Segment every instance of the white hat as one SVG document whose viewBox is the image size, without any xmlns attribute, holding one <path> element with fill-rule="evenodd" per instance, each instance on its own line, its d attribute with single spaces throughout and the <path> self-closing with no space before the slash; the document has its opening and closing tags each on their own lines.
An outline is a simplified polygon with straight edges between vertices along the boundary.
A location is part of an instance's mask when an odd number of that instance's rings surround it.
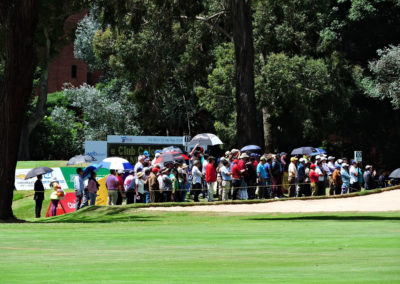
<svg viewBox="0 0 400 284">
<path fill-rule="evenodd" d="M 342 167 L 348 167 L 350 165 L 346 163 L 344 163 L 343 162 Z"/>
<path fill-rule="evenodd" d="M 299 161 L 301 163 L 307 161 L 303 158 L 300 158 Z"/>
<path fill-rule="evenodd" d="M 321 159 L 322 161 L 326 161 L 328 159 L 326 157 L 322 157 Z"/>
<path fill-rule="evenodd" d="M 368 165 L 364 168 L 367 170 L 373 167 L 370 165 Z"/>
<path fill-rule="evenodd" d="M 250 158 L 249 157 L 246 153 L 242 153 L 244 154 L 241 154 L 240 159 L 246 158 Z"/>
<path fill-rule="evenodd" d="M 155 156 L 156 158 L 160 157 L 161 154 L 160 153 L 156 153 Z"/>
<path fill-rule="evenodd" d="M 225 154 L 225 156 L 227 156 L 231 154 L 231 152 L 230 151 L 226 151 Z"/>
<path fill-rule="evenodd" d="M 124 172 L 124 170 L 118 170 L 118 174 L 123 174 Z"/>
<path fill-rule="evenodd" d="M 232 149 L 231 152 L 233 154 L 237 153 L 240 151 L 237 149 Z"/>
<path fill-rule="evenodd" d="M 142 172 L 138 172 L 136 177 L 139 178 L 143 177 L 144 173 Z"/>
<path fill-rule="evenodd" d="M 343 160 L 342 159 L 338 159 L 337 162 L 338 164 L 342 164 L 343 162 Z"/>
<path fill-rule="evenodd" d="M 321 157 L 322 156 L 318 155 L 317 154 L 316 159 L 321 159 Z"/>
<path fill-rule="evenodd" d="M 328 160 L 334 160 L 336 158 L 332 156 L 330 156 L 329 155 Z"/>
</svg>

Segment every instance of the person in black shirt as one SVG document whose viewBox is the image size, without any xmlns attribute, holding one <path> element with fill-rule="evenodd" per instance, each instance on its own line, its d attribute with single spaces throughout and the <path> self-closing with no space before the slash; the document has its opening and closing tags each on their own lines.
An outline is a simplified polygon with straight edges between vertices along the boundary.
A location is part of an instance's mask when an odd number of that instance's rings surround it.
<svg viewBox="0 0 400 284">
<path fill-rule="evenodd" d="M 42 181 L 43 176 L 42 175 L 38 175 L 37 178 L 37 180 L 34 185 L 34 191 L 35 191 L 34 195 L 34 199 L 36 203 L 35 210 L 35 214 L 36 218 L 40 218 L 43 200 L 44 200 L 44 187 Z"/>
</svg>

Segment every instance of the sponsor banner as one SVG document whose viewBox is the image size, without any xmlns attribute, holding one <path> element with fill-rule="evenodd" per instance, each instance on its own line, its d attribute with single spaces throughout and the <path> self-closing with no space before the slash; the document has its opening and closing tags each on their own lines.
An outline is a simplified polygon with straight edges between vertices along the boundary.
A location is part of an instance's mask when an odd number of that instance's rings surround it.
<svg viewBox="0 0 400 284">
<path fill-rule="evenodd" d="M 161 145 L 165 146 L 172 145 L 183 145 L 184 140 L 184 136 L 124 136 L 112 135 L 108 135 L 107 138 L 107 142 L 110 143 L 122 143 L 131 144 L 154 145 Z"/>
<path fill-rule="evenodd" d="M 60 201 L 58 204 L 56 211 L 56 216 L 63 215 L 63 214 L 75 212 L 75 210 L 76 198 L 74 193 L 66 193 L 64 199 L 60 200 Z M 50 201 L 50 203 L 45 217 L 51 217 L 51 207 L 52 205 Z"/>
<path fill-rule="evenodd" d="M 106 181 L 106 177 L 99 179 L 98 182 L 100 185 L 99 189 L 97 193 L 96 203 L 95 204 L 99 206 L 103 206 L 107 205 L 107 201 L 108 197 L 107 190 L 105 183 Z"/>
<path fill-rule="evenodd" d="M 74 189 L 74 178 L 76 175 L 76 171 L 77 167 L 62 167 L 60 168 L 68 186 L 68 188 L 73 189 Z M 104 177 L 110 174 L 110 171 L 107 169 L 99 169 L 97 172 L 97 178 L 95 179 L 99 179 Z"/>
<path fill-rule="evenodd" d="M 25 179 L 26 174 L 32 169 L 16 169 L 15 180 L 15 186 L 17 190 L 33 190 L 34 188 L 34 183 L 35 183 L 37 179 L 36 177 L 26 180 Z M 60 169 L 61 168 L 53 168 L 53 172 L 48 173 L 44 175 L 43 176 L 42 182 L 46 190 L 50 188 L 50 182 L 55 178 L 59 183 L 62 189 L 68 189 L 68 186 Z"/>
<path fill-rule="evenodd" d="M 105 159 L 107 156 L 107 142 L 105 141 L 85 141 L 85 155 L 89 155 L 95 158 L 96 159 L 95 163 L 98 163 Z"/>
<path fill-rule="evenodd" d="M 148 151 L 152 159 L 155 155 L 155 150 L 159 150 L 163 149 L 166 145 L 141 145 L 133 144 L 113 143 L 109 143 L 107 146 L 107 152 L 109 157 L 115 157 L 115 156 L 123 158 L 127 160 L 134 166 L 138 161 L 138 156 L 143 154 L 144 151 Z"/>
</svg>

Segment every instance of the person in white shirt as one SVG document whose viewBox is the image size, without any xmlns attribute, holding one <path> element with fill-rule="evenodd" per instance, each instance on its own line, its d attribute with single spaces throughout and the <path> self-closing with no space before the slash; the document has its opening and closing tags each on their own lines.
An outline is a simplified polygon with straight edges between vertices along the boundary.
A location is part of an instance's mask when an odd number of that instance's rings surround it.
<svg viewBox="0 0 400 284">
<path fill-rule="evenodd" d="M 349 190 L 350 192 L 354 192 L 359 190 L 359 181 L 358 176 L 359 172 L 358 169 L 358 165 L 356 161 L 353 161 L 351 166 L 350 167 L 349 171 L 350 179 L 350 183 Z"/>
<path fill-rule="evenodd" d="M 199 195 L 202 190 L 202 173 L 200 170 L 201 164 L 200 160 L 196 160 L 193 162 L 192 173 L 192 189 L 194 197 L 194 201 L 197 202 L 199 201 Z"/>
<path fill-rule="evenodd" d="M 291 161 L 288 168 L 288 180 L 289 186 L 288 191 L 289 197 L 295 197 L 296 193 L 296 185 L 298 174 L 297 170 L 296 163 L 298 159 L 295 157 L 291 157 L 290 161 Z"/>
<path fill-rule="evenodd" d="M 319 176 L 317 186 L 317 195 L 325 195 L 325 182 L 324 174 L 322 166 L 322 162 L 320 161 L 319 160 L 316 164 L 317 166 L 315 170 L 315 171 L 318 175 Z"/>
<path fill-rule="evenodd" d="M 335 187 L 333 183 L 333 172 L 335 171 L 336 167 L 334 162 L 335 158 L 336 157 L 329 156 L 327 166 L 329 170 L 328 177 L 329 175 L 329 195 L 334 195 L 335 191 Z"/>
<path fill-rule="evenodd" d="M 134 170 L 136 174 L 140 168 L 143 172 L 144 165 L 144 161 L 145 157 L 144 155 L 140 155 L 138 159 L 138 161 L 135 165 Z"/>
</svg>

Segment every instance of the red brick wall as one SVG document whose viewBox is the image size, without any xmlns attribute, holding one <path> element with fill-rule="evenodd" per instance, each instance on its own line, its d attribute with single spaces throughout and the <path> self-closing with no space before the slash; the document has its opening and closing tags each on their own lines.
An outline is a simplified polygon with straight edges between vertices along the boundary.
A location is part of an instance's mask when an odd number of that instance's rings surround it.
<svg viewBox="0 0 400 284">
<path fill-rule="evenodd" d="M 51 61 L 49 71 L 48 89 L 48 93 L 52 93 L 54 92 L 61 91 L 64 84 L 66 83 L 70 83 L 75 86 L 79 86 L 84 83 L 88 83 L 88 77 L 87 75 L 88 69 L 86 64 L 74 58 L 73 49 L 73 42 L 62 49 L 62 51 Z M 82 12 L 71 16 L 67 19 L 65 23 L 64 28 L 67 32 L 71 30 L 76 28 L 77 23 L 86 15 L 87 11 L 82 11 Z M 91 81 L 92 85 L 98 82 L 101 72 L 95 72 L 92 76 Z M 72 66 L 75 65 L 77 69 L 76 78 L 72 78 Z"/>
<path fill-rule="evenodd" d="M 48 89 L 48 93 L 56 92 L 62 90 L 63 84 L 66 83 L 70 83 L 75 86 L 79 86 L 87 82 L 87 75 L 88 69 L 86 64 L 74 58 L 73 51 L 73 43 L 64 48 L 56 58 L 54 58 L 50 64 L 49 72 Z M 76 67 L 76 78 L 72 78 L 72 67 L 74 64 Z"/>
</svg>

